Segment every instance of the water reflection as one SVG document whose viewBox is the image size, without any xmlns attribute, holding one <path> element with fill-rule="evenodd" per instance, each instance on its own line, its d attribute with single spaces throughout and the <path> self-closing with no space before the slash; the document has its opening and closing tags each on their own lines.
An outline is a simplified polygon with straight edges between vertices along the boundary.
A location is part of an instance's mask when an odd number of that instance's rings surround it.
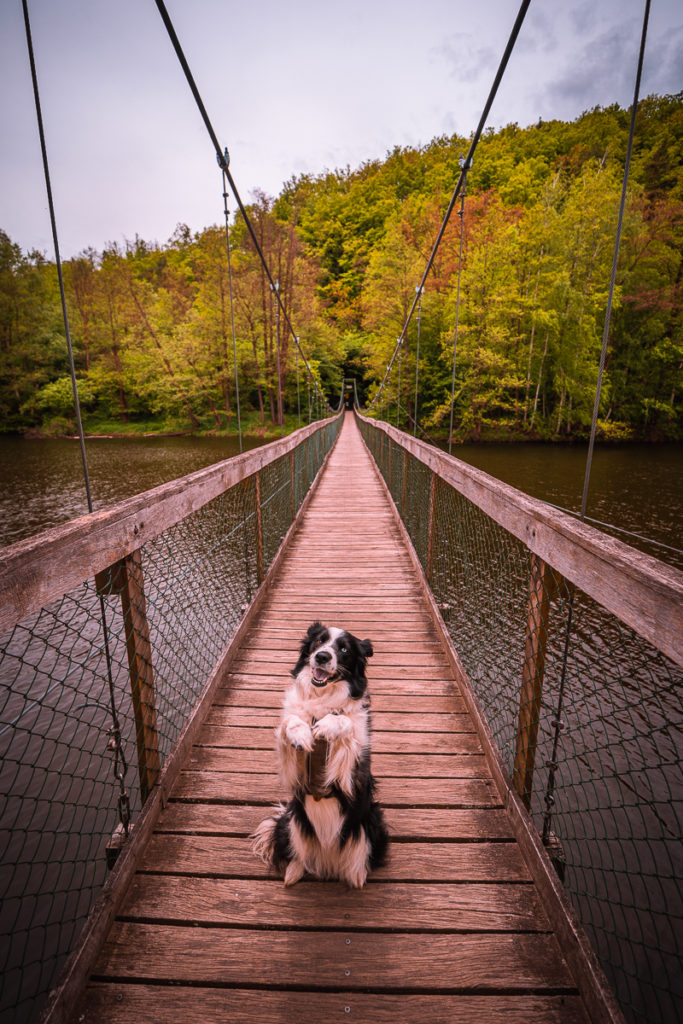
<svg viewBox="0 0 683 1024">
<path fill-rule="evenodd" d="M 0 495 L 0 546 L 10 544 L 87 512 L 87 503 L 79 443 L 68 439 L 30 440 L 14 437 L 0 437 L 0 476 L 5 483 Z M 130 439 L 112 438 L 88 439 L 86 446 L 94 509 L 102 508 L 239 453 L 238 441 L 232 438 L 196 437 L 147 437 Z M 260 440 L 245 439 L 244 450 L 260 446 Z"/>
</svg>

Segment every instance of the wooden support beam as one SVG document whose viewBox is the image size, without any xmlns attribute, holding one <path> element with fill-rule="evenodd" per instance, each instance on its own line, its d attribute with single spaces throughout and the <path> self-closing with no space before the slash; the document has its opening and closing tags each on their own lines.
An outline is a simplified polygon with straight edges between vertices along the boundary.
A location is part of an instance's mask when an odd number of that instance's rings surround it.
<svg viewBox="0 0 683 1024">
<path fill-rule="evenodd" d="M 434 540 L 436 531 L 435 526 L 435 511 L 438 481 L 438 476 L 432 471 L 430 485 L 429 510 L 428 526 L 427 549 L 426 568 L 425 572 L 427 581 L 431 583 L 433 564 L 433 560 Z"/>
<path fill-rule="evenodd" d="M 531 571 L 527 609 L 525 650 L 523 662 L 513 779 L 513 785 L 527 808 L 530 807 L 538 732 L 541 707 L 551 601 L 557 592 L 557 581 L 552 569 L 537 554 L 531 554 Z"/>
<path fill-rule="evenodd" d="M 261 496 L 261 474 L 258 470 L 254 476 L 255 484 L 255 503 L 257 538 L 257 583 L 260 586 L 264 578 L 264 564 L 263 531 Z"/>
<path fill-rule="evenodd" d="M 119 560 L 109 569 L 97 574 L 96 581 L 98 592 L 104 595 L 120 594 L 136 734 L 141 800 L 145 802 L 154 786 L 161 770 L 151 643 L 147 615 L 141 552 L 137 550 Z"/>
<path fill-rule="evenodd" d="M 294 453 L 290 451 L 289 456 L 290 478 L 290 522 L 294 521 L 296 514 L 296 484 L 295 461 Z"/>
</svg>

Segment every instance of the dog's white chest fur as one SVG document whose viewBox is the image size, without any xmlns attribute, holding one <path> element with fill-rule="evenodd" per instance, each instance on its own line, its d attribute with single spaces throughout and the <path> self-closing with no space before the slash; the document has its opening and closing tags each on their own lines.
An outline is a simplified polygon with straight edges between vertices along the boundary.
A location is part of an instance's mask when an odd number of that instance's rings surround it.
<svg viewBox="0 0 683 1024">
<path fill-rule="evenodd" d="M 337 843 L 343 822 L 339 804 L 337 800 L 333 798 L 315 799 L 312 795 L 307 795 L 305 801 L 306 814 L 316 833 L 317 838 L 323 848 L 329 848 Z"/>
</svg>

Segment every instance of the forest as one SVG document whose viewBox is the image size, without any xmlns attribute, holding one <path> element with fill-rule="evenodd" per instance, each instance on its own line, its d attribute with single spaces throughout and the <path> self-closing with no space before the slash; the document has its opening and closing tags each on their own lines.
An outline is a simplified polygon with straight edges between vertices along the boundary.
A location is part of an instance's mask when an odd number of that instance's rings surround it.
<svg viewBox="0 0 683 1024">
<path fill-rule="evenodd" d="M 396 364 L 383 401 L 375 403 L 374 412 L 435 439 L 449 430 L 456 316 L 458 320 L 453 417 L 456 440 L 562 440 L 586 438 L 592 416 L 629 125 L 630 112 L 615 105 L 586 112 L 573 122 L 552 121 L 485 132 L 470 168 L 462 217 L 458 201 L 420 298 L 420 316 L 411 320 L 401 358 L 400 408 Z M 230 266 L 223 223 L 195 232 L 181 224 L 164 244 L 137 238 L 86 251 L 62 265 L 85 431 L 89 433 L 235 432 L 236 424 L 232 321 L 235 327 L 240 405 L 246 430 L 267 435 L 309 417 L 310 380 L 239 213 L 229 224 Z M 338 404 L 342 379 L 355 379 L 361 403 L 372 399 L 386 372 L 470 144 L 467 139 L 449 135 L 419 148 L 396 148 L 382 160 L 290 179 L 277 197 L 252 194 L 247 212 L 311 371 L 333 408 Z M 683 95 L 645 98 L 639 107 L 599 418 L 599 439 L 671 440 L 682 437 L 676 409 L 683 363 Z M 56 267 L 46 253 L 23 250 L 0 229 L 0 405 L 3 431 L 42 436 L 74 434 L 75 418 Z M 418 328 L 420 333 L 419 396 L 414 408 Z"/>
</svg>

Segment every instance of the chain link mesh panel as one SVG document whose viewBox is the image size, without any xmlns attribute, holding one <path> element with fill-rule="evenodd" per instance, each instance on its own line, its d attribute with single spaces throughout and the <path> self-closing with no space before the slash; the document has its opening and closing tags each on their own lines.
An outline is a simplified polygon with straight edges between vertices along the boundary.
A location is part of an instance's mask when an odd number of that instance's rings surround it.
<svg viewBox="0 0 683 1024">
<path fill-rule="evenodd" d="M 680 955 L 683 795 L 680 751 L 682 672 L 673 662 L 599 605 L 535 560 L 526 547 L 445 481 L 437 478 L 432 492 L 431 470 L 370 422 L 359 418 L 360 429 L 383 475 L 424 568 L 443 617 L 510 776 L 529 807 L 535 825 L 544 838 L 628 1021 L 666 1024 L 681 1017 L 683 978 Z"/>
<path fill-rule="evenodd" d="M 31 1020 L 40 1009 L 107 876 L 107 849 L 123 818 L 132 824 L 225 648 L 257 590 L 259 545 L 266 571 L 341 427 L 341 417 L 336 417 L 290 452 L 261 469 L 261 510 L 256 509 L 256 474 L 237 484 L 102 573 L 18 625 L 0 641 L 0 801 L 2 941 L 0 948 L 0 1019 L 17 1024 Z"/>
</svg>

